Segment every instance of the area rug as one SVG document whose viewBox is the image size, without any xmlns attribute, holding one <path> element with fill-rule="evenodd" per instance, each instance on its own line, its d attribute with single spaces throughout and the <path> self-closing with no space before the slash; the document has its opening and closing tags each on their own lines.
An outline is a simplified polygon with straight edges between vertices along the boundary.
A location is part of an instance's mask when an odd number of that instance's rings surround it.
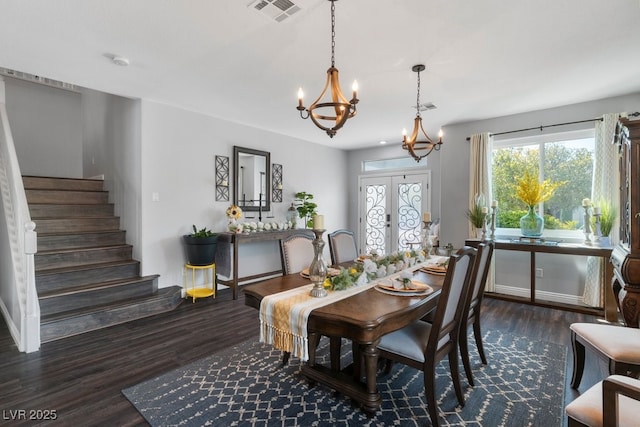
<svg viewBox="0 0 640 427">
<path fill-rule="evenodd" d="M 281 352 L 254 340 L 243 343 L 122 391 L 127 398 L 152 426 L 430 426 L 425 398 L 422 372 L 399 364 L 386 376 L 381 371 L 378 376 L 378 387 L 382 397 L 382 407 L 373 418 L 368 418 L 352 400 L 321 385 L 311 387 L 300 373 L 300 360 L 293 358 L 285 368 L 281 366 Z M 562 426 L 562 421 L 567 348 L 553 343 L 534 341 L 490 330 L 483 338 L 489 365 L 482 365 L 472 339 L 470 345 L 475 388 L 468 385 L 461 365 L 461 380 L 466 403 L 464 408 L 458 407 L 446 359 L 438 365 L 436 390 L 441 426 Z M 328 341 L 324 337 L 318 351 L 320 363 L 328 363 Z M 349 345 L 343 345 L 343 367 L 350 359 Z"/>
</svg>

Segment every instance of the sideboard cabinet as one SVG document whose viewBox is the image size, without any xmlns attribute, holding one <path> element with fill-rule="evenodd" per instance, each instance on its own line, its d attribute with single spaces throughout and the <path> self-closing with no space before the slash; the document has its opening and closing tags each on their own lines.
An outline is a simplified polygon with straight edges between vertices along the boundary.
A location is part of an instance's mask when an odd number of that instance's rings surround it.
<svg viewBox="0 0 640 427">
<path fill-rule="evenodd" d="M 633 120 L 621 119 L 616 130 L 615 143 L 618 147 L 620 152 L 620 187 L 619 191 L 620 203 L 620 242 L 614 249 L 611 257 L 614 275 L 612 285 L 618 306 L 626 326 L 638 327 L 640 318 L 640 120 Z"/>
</svg>

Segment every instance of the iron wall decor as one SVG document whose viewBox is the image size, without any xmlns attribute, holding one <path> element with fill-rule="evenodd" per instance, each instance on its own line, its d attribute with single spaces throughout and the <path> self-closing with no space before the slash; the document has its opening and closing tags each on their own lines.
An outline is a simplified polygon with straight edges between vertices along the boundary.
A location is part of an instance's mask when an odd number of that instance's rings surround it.
<svg viewBox="0 0 640 427">
<path fill-rule="evenodd" d="M 220 156 L 216 155 L 215 157 L 216 191 L 216 201 L 229 201 L 229 157 L 225 156 Z"/>
<path fill-rule="evenodd" d="M 272 190 L 272 201 L 280 203 L 282 202 L 283 190 L 283 168 L 281 164 L 277 164 L 273 163 L 273 170 L 272 175 L 273 173 L 272 181 L 273 185 Z"/>
</svg>

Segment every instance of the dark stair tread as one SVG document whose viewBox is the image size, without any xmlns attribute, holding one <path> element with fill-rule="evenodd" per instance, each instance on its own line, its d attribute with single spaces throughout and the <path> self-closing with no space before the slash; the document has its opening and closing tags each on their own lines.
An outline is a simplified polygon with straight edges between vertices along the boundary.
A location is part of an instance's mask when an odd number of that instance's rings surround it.
<svg viewBox="0 0 640 427">
<path fill-rule="evenodd" d="M 126 300 L 116 303 L 109 303 L 82 308 L 54 314 L 41 316 L 41 325 L 74 318 L 101 312 L 123 308 L 134 305 L 139 305 L 145 302 L 151 302 L 155 300 L 162 300 L 174 293 L 181 292 L 182 287 L 173 286 L 172 287 L 160 288 L 153 294 L 147 297 Z"/>
<path fill-rule="evenodd" d="M 132 245 L 124 243 L 126 244 L 101 245 L 95 246 L 89 246 L 77 248 L 68 248 L 54 249 L 38 251 L 36 255 L 45 255 L 58 254 L 80 252 L 86 252 L 98 250 L 105 250 L 119 248 L 130 248 Z"/>
<path fill-rule="evenodd" d="M 120 286 L 125 286 L 129 284 L 135 284 L 156 279 L 160 275 L 150 275 L 148 276 L 138 276 L 125 279 L 98 282 L 90 284 L 72 287 L 68 287 L 63 289 L 46 292 L 39 292 L 38 296 L 40 300 L 51 298 L 77 294 L 85 292 L 110 288 L 116 288 Z"/>
<path fill-rule="evenodd" d="M 31 215 L 31 220 L 50 221 L 70 221 L 87 220 L 114 219 L 119 217 L 113 215 L 105 214 L 99 215 L 75 216 L 71 217 L 49 216 L 37 216 Z M 81 206 L 88 206 L 86 205 L 78 205 Z"/>
<path fill-rule="evenodd" d="M 97 230 L 93 231 L 89 230 L 82 230 L 66 232 L 65 231 L 53 232 L 46 232 L 38 233 L 38 238 L 45 237 L 58 237 L 82 235 L 100 234 L 119 233 L 125 233 L 125 231 L 121 229 L 114 229 L 112 230 Z"/>
<path fill-rule="evenodd" d="M 77 271 L 92 270 L 98 268 L 103 268 L 121 266 L 135 264 L 139 264 L 139 261 L 131 259 L 131 260 L 98 263 L 77 265 L 65 267 L 53 268 L 41 270 L 36 270 L 36 277 L 46 275 L 57 274 Z"/>
</svg>

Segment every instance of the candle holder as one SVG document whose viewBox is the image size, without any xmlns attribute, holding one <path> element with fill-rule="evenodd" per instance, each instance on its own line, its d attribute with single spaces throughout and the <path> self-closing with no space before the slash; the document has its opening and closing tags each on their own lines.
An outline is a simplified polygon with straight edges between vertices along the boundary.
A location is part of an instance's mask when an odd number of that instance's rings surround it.
<svg viewBox="0 0 640 427">
<path fill-rule="evenodd" d="M 591 242 L 591 234 L 590 213 L 590 206 L 586 205 L 588 206 L 583 206 L 585 212 L 584 215 L 584 228 L 585 240 L 585 244 L 590 244 Z"/>
<path fill-rule="evenodd" d="M 487 240 L 487 219 L 488 215 L 486 213 L 484 214 L 483 215 L 482 236 L 482 241 Z"/>
<path fill-rule="evenodd" d="M 494 241 L 495 239 L 496 219 L 497 212 L 497 207 L 495 206 L 491 206 L 492 211 L 490 221 L 490 240 Z"/>
<path fill-rule="evenodd" d="M 425 258 L 430 258 L 431 253 L 433 249 L 433 244 L 431 240 L 431 225 L 434 223 L 431 221 L 423 221 L 423 246 L 425 253 Z"/>
<path fill-rule="evenodd" d="M 601 229 L 601 223 L 600 221 L 601 213 L 594 213 L 593 216 L 595 219 L 595 228 L 593 238 L 594 241 L 598 242 L 602 236 Z"/>
<path fill-rule="evenodd" d="M 324 242 L 322 236 L 325 231 L 324 229 L 312 229 L 315 235 L 315 238 L 312 242 L 314 249 L 314 257 L 309 267 L 309 277 L 314 286 L 310 292 L 310 296 L 315 297 L 325 297 L 329 294 L 324 288 L 324 282 L 327 276 L 327 266 L 324 260 L 323 254 Z"/>
</svg>

